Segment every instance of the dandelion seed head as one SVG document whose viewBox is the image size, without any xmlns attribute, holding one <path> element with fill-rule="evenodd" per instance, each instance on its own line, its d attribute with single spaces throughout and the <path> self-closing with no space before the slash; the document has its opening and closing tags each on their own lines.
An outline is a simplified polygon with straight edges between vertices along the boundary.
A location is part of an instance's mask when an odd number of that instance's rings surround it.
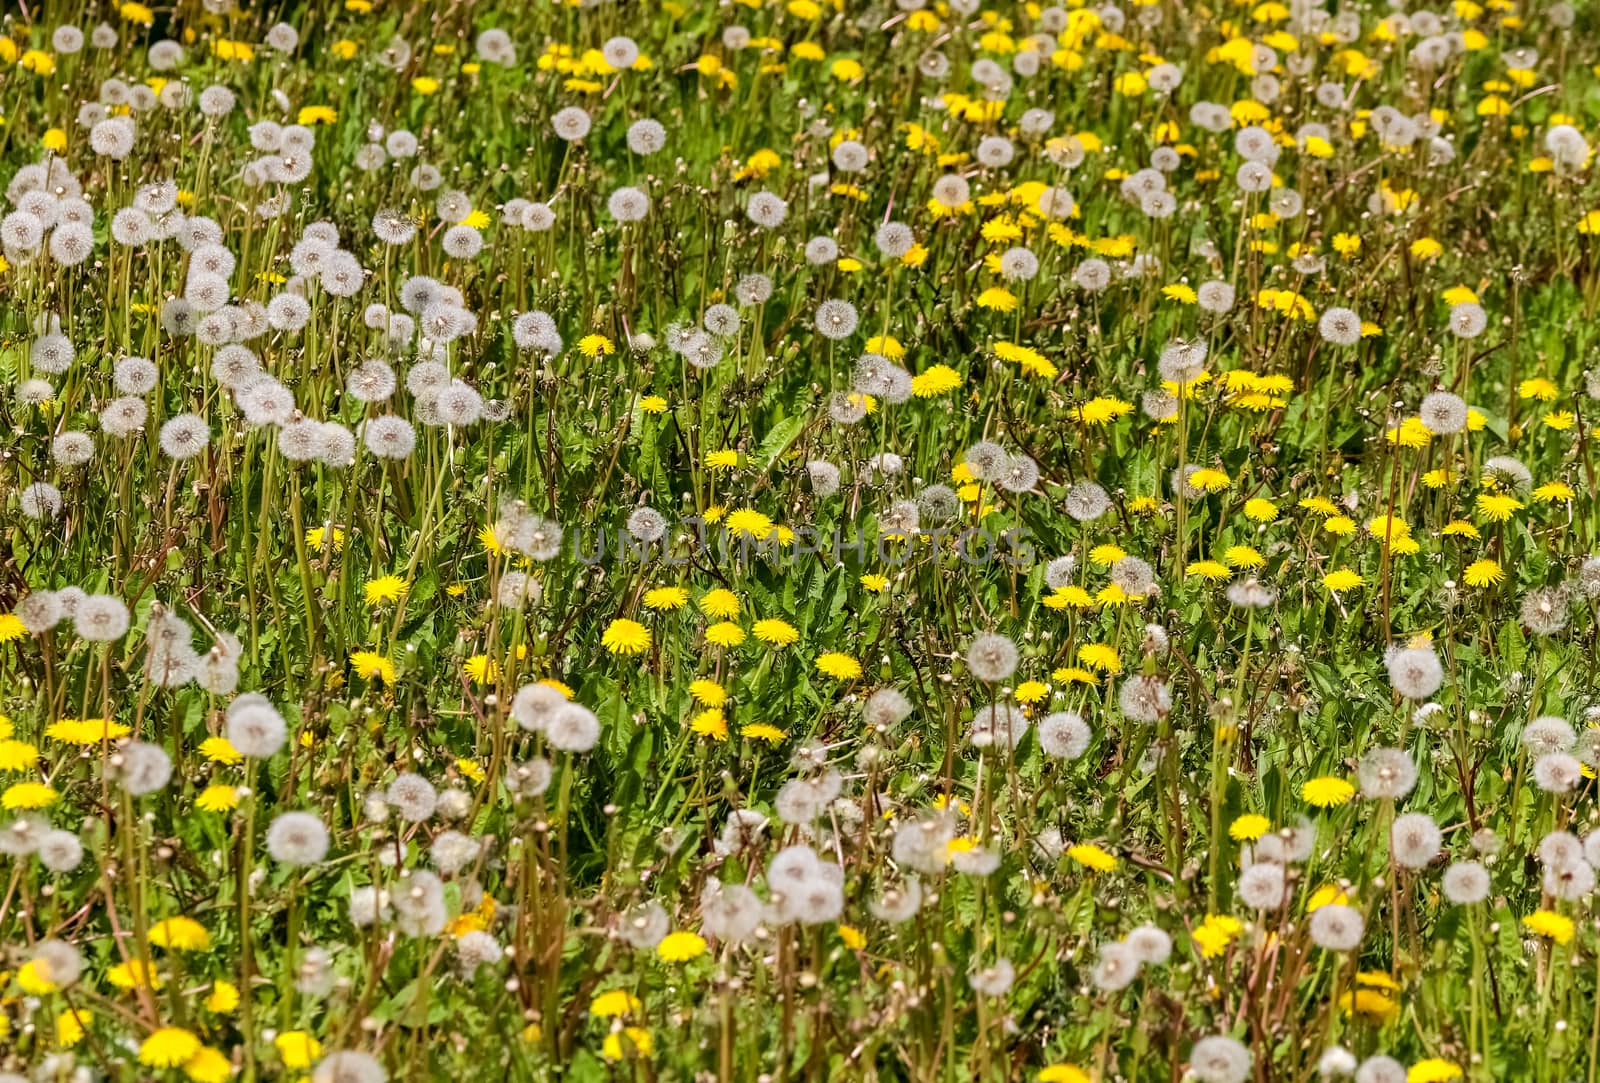
<svg viewBox="0 0 1600 1083">
<path fill-rule="evenodd" d="M 761 191 L 751 196 L 746 206 L 747 217 L 754 224 L 765 229 L 775 229 L 786 220 L 789 210 L 787 202 L 771 192 Z"/>
<path fill-rule="evenodd" d="M 868 149 L 859 140 L 842 140 L 833 150 L 831 157 L 836 168 L 845 173 L 859 173 L 867 167 L 870 157 Z"/>
<path fill-rule="evenodd" d="M 650 199 L 640 188 L 625 186 L 614 191 L 608 200 L 608 211 L 615 220 L 621 223 L 641 222 L 647 215 L 650 209 Z"/>
<path fill-rule="evenodd" d="M 1413 700 L 1423 700 L 1433 695 L 1442 684 L 1444 673 L 1442 664 L 1432 647 L 1423 646 L 1391 650 L 1386 657 L 1385 662 L 1391 684 L 1400 695 Z"/>
<path fill-rule="evenodd" d="M 1435 391 L 1426 396 L 1422 401 L 1419 412 L 1423 424 L 1433 433 L 1444 435 L 1458 432 L 1466 427 L 1468 420 L 1468 409 L 1466 404 L 1458 395 L 1445 391 Z"/>
<path fill-rule="evenodd" d="M 1104 290 L 1110 285 L 1112 276 L 1110 266 L 1103 259 L 1089 258 L 1079 263 L 1072 273 L 1072 280 L 1081 289 L 1090 293 L 1098 293 Z"/>
<path fill-rule="evenodd" d="M 593 712 L 579 704 L 566 702 L 554 711 L 545 726 L 546 737 L 551 747 L 563 752 L 574 753 L 588 752 L 593 748 L 600 736 L 600 724 Z"/>
<path fill-rule="evenodd" d="M 1358 778 L 1363 794 L 1372 799 L 1400 799 L 1409 794 L 1415 785 L 1417 776 L 1416 768 L 1409 754 L 1403 750 L 1392 748 L 1374 748 L 1363 756 L 1358 767 Z"/>
<path fill-rule="evenodd" d="M 225 718 L 224 732 L 230 744 L 242 755 L 250 758 L 265 759 L 275 755 L 287 741 L 287 724 L 282 715 L 264 698 L 257 696 L 241 697 L 228 707 Z"/>
<path fill-rule="evenodd" d="M 807 242 L 804 252 L 807 262 L 815 267 L 832 263 L 839 258 L 839 249 L 837 244 L 832 238 L 824 236 L 816 236 Z"/>
<path fill-rule="evenodd" d="M 1567 793 L 1579 785 L 1583 778 L 1581 761 L 1565 752 L 1551 752 L 1540 756 L 1534 761 L 1533 776 L 1536 785 L 1545 792 L 1558 794 Z"/>
<path fill-rule="evenodd" d="M 1190 1070 L 1201 1083 L 1243 1083 L 1249 1075 L 1253 1058 L 1248 1048 L 1238 1041 L 1225 1035 L 1218 1035 L 1203 1038 L 1196 1042 L 1190 1052 L 1189 1060 Z"/>
<path fill-rule="evenodd" d="M 648 156 L 659 152 L 665 148 L 667 141 L 667 134 L 663 124 L 653 119 L 645 118 L 634 122 L 628 127 L 626 139 L 630 151 L 641 156 Z"/>
<path fill-rule="evenodd" d="M 1284 867 L 1276 863 L 1262 861 L 1251 865 L 1244 870 L 1238 881 L 1239 897 L 1245 905 L 1258 910 L 1277 910 L 1285 904 L 1288 883 Z"/>
<path fill-rule="evenodd" d="M 173 767 L 170 756 L 161 746 L 145 742 L 131 741 L 119 747 L 110 762 L 121 785 L 133 796 L 143 796 L 163 789 L 171 778 Z"/>
<path fill-rule="evenodd" d="M 1124 717 L 1135 722 L 1154 723 L 1171 712 L 1173 703 L 1170 688 L 1165 681 L 1154 675 L 1139 674 L 1125 680 L 1118 691 L 1118 705 Z"/>
<path fill-rule="evenodd" d="M 1457 905 L 1471 905 L 1482 901 L 1487 898 L 1491 888 L 1491 879 L 1486 867 L 1475 861 L 1462 861 L 1450 865 L 1441 876 L 1441 889 L 1447 899 Z"/>
<path fill-rule="evenodd" d="M 1410 869 L 1418 869 L 1427 866 L 1438 854 L 1442 844 L 1442 833 L 1433 818 L 1423 813 L 1408 813 L 1396 817 L 1391 829 L 1391 857 L 1397 865 Z"/>
<path fill-rule="evenodd" d="M 819 333 L 828 339 L 837 341 L 847 338 L 855 332 L 859 318 L 856 308 L 847 301 L 836 299 L 830 299 L 822 302 L 816 310 L 815 325 Z"/>
<path fill-rule="evenodd" d="M 1403 1083 L 1407 1078 L 1406 1068 L 1400 1062 L 1386 1055 L 1376 1055 L 1362 1061 L 1355 1074 L 1356 1083 Z"/>
<path fill-rule="evenodd" d="M 807 478 L 814 494 L 825 499 L 838 493 L 841 483 L 841 472 L 835 464 L 822 460 L 813 460 L 806 463 Z"/>
<path fill-rule="evenodd" d="M 280 814 L 272 820 L 266 835 L 267 851 L 274 860 L 284 865 L 301 866 L 316 864 L 324 858 L 329 848 L 329 834 L 327 828 L 317 816 L 309 812 L 293 811 Z"/>
</svg>

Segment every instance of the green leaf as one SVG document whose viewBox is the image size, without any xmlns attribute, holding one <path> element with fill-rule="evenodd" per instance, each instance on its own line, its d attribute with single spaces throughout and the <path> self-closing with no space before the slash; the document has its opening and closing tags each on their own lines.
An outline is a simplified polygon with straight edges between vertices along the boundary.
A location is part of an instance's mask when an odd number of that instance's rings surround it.
<svg viewBox="0 0 1600 1083">
<path fill-rule="evenodd" d="M 770 471 L 778 459 L 798 437 L 803 430 L 805 423 L 803 418 L 797 416 L 783 419 L 766 434 L 754 455 L 763 474 Z"/>
</svg>

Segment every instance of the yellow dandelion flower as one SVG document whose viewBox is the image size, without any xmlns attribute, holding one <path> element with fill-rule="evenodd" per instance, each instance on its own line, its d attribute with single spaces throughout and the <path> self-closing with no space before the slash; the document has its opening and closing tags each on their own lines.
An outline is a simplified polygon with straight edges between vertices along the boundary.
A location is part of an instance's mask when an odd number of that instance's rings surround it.
<svg viewBox="0 0 1600 1083">
<path fill-rule="evenodd" d="M 1084 644 L 1079 647 L 1077 653 L 1078 660 L 1087 668 L 1110 674 L 1120 673 L 1122 668 L 1119 655 L 1115 648 L 1108 644 Z"/>
<path fill-rule="evenodd" d="M 40 50 L 30 49 L 23 53 L 19 62 L 20 67 L 39 75 L 46 76 L 53 74 L 56 69 L 56 64 L 54 59 L 50 54 Z"/>
<path fill-rule="evenodd" d="M 912 393 L 919 398 L 929 398 L 946 393 L 961 386 L 962 378 L 958 372 L 949 366 L 941 363 L 936 363 L 912 378 Z"/>
<path fill-rule="evenodd" d="M 92 1019 L 86 1011 L 69 1009 L 60 1013 L 55 1019 L 55 1034 L 57 1044 L 62 1048 L 72 1048 L 83 1038 L 84 1026 Z"/>
<path fill-rule="evenodd" d="M 725 588 L 715 588 L 702 596 L 697 604 L 699 609 L 705 616 L 717 619 L 729 619 L 740 613 L 740 603 L 738 598 L 732 591 Z"/>
<path fill-rule="evenodd" d="M 223 980 L 214 981 L 211 991 L 203 1002 L 205 1010 L 213 1014 L 224 1015 L 232 1012 L 237 1007 L 240 997 L 237 987 L 231 983 Z"/>
<path fill-rule="evenodd" d="M 196 1055 L 202 1047 L 199 1039 L 188 1030 L 177 1027 L 162 1027 L 152 1032 L 140 1045 L 138 1055 L 139 1062 L 147 1067 L 158 1068 L 179 1067 Z"/>
<path fill-rule="evenodd" d="M 498 679 L 500 671 L 499 665 L 487 656 L 480 654 L 469 657 L 463 664 L 464 672 L 478 685 L 490 683 Z"/>
<path fill-rule="evenodd" d="M 1519 397 L 1523 399 L 1534 399 L 1544 402 L 1552 402 L 1560 397 L 1559 387 L 1550 380 L 1542 377 L 1534 377 L 1522 381 L 1518 387 Z"/>
<path fill-rule="evenodd" d="M 306 1070 L 321 1055 L 322 1045 L 315 1037 L 304 1031 L 289 1031 L 278 1034 L 272 1041 L 285 1067 L 295 1071 Z"/>
<path fill-rule="evenodd" d="M 1348 905 L 1348 897 L 1338 886 L 1330 884 L 1317 888 L 1308 899 L 1306 905 L 1306 912 L 1310 913 L 1324 906 L 1331 905 Z"/>
<path fill-rule="evenodd" d="M 54 979 L 55 975 L 47 959 L 42 957 L 30 960 L 20 966 L 15 977 L 19 986 L 29 996 L 43 996 L 57 991 L 61 988 Z M 0 1031 L 0 1037 L 5 1032 Z"/>
<path fill-rule="evenodd" d="M 1348 1014 L 1355 1014 L 1376 1023 L 1384 1023 L 1398 1015 L 1400 1005 L 1395 999 L 1378 990 L 1369 988 L 1360 988 L 1340 996 L 1340 1007 Z"/>
<path fill-rule="evenodd" d="M 1409 536 L 1411 532 L 1409 524 L 1404 520 L 1391 515 L 1380 515 L 1369 520 L 1366 525 L 1367 532 L 1371 536 L 1385 542 L 1391 542 L 1396 539 Z"/>
<path fill-rule="evenodd" d="M 1074 1065 L 1065 1063 L 1054 1063 L 1043 1068 L 1036 1077 L 1037 1083 L 1091 1083 L 1091 1076 L 1082 1069 Z"/>
<path fill-rule="evenodd" d="M 305 535 L 308 548 L 321 550 L 328 537 L 328 528 L 322 527 L 317 527 L 306 530 Z M 342 552 L 345 546 L 346 536 L 344 529 L 332 527 L 331 546 L 332 550 L 336 553 Z"/>
<path fill-rule="evenodd" d="M 1079 667 L 1059 667 L 1051 672 L 1051 679 L 1066 685 L 1076 684 L 1099 685 L 1099 678 L 1093 673 L 1087 669 Z"/>
<path fill-rule="evenodd" d="M 175 916 L 158 922 L 150 927 L 147 937 L 150 944 L 173 951 L 192 951 L 205 950 L 210 944 L 209 932 L 199 922 L 184 916 Z"/>
<path fill-rule="evenodd" d="M 365 605 L 372 607 L 397 602 L 407 594 L 410 585 L 398 575 L 389 574 L 366 582 L 364 588 Z"/>
<path fill-rule="evenodd" d="M 45 783 L 33 782 L 20 782 L 8 787 L 0 798 L 0 804 L 7 810 L 35 810 L 49 807 L 54 804 L 59 797 L 59 792 Z"/>
<path fill-rule="evenodd" d="M 371 651 L 357 651 L 350 654 L 350 662 L 358 677 L 367 680 L 380 679 L 384 684 L 393 686 L 397 678 L 396 665 L 384 655 Z"/>
<path fill-rule="evenodd" d="M 980 292 L 976 299 L 976 304 L 981 308 L 1006 313 L 1012 312 L 1017 309 L 1019 302 L 1015 294 L 1003 287 L 997 286 L 991 286 Z"/>
<path fill-rule="evenodd" d="M 45 731 L 45 737 L 65 743 L 82 746 L 117 740 L 128 735 L 131 731 L 127 725 L 106 719 L 63 719 L 51 724 Z"/>
<path fill-rule="evenodd" d="M 233 1076 L 233 1067 L 230 1059 L 219 1050 L 209 1046 L 203 1046 L 183 1066 L 184 1073 L 191 1083 L 225 1083 Z"/>
<path fill-rule="evenodd" d="M 690 720 L 689 728 L 694 734 L 722 742 L 728 740 L 728 729 L 726 717 L 720 708 L 707 708 Z"/>
<path fill-rule="evenodd" d="M 753 509 L 741 508 L 733 511 L 726 517 L 725 528 L 735 536 L 746 536 L 760 540 L 766 540 L 774 531 L 774 523 L 767 515 Z"/>
<path fill-rule="evenodd" d="M 794 644 L 799 638 L 799 632 L 785 621 L 777 618 L 767 618 L 756 621 L 751 630 L 758 640 L 772 646 L 783 647 Z"/>
<path fill-rule="evenodd" d="M 602 645 L 613 654 L 631 655 L 641 653 L 650 647 L 652 639 L 650 630 L 638 622 L 625 618 L 617 618 L 611 622 L 602 635 Z"/>
<path fill-rule="evenodd" d="M 645 593 L 643 603 L 647 608 L 657 611 L 670 611 L 679 609 L 687 604 L 689 596 L 687 589 L 673 586 L 652 588 Z"/>
<path fill-rule="evenodd" d="M 1546 909 L 1540 909 L 1522 918 L 1521 924 L 1535 935 L 1549 939 L 1560 945 L 1567 945 L 1573 938 L 1575 929 L 1574 922 L 1569 918 Z"/>
<path fill-rule="evenodd" d="M 1096 546 L 1089 553 L 1089 561 L 1099 567 L 1110 567 L 1128 555 L 1126 551 L 1117 545 L 1107 543 Z"/>
<path fill-rule="evenodd" d="M 608 1032 L 602 1043 L 602 1055 L 604 1059 L 615 1062 L 635 1057 L 650 1057 L 653 1052 L 653 1040 L 649 1032 L 641 1027 L 630 1026 L 618 1031 Z M 803 4 L 812 7 L 816 7 L 812 0 L 790 0 L 789 6 L 791 10 Z"/>
<path fill-rule="evenodd" d="M 1406 1083 L 1447 1083 L 1462 1076 L 1462 1069 L 1454 1063 L 1438 1058 L 1426 1058 L 1413 1065 L 1407 1070 Z"/>
<path fill-rule="evenodd" d="M 1238 920 L 1226 915 L 1208 914 L 1192 932 L 1191 937 L 1203 958 L 1215 958 L 1223 954 L 1229 945 L 1243 930 L 1243 926 Z"/>
<path fill-rule="evenodd" d="M 1093 843 L 1079 843 L 1067 849 L 1067 856 L 1075 862 L 1089 869 L 1100 872 L 1112 872 L 1118 867 L 1118 858 Z"/>
<path fill-rule="evenodd" d="M 1094 597 L 1095 602 L 1103 606 L 1112 606 L 1125 604 L 1133 599 L 1115 583 L 1109 583 L 1098 591 Z"/>
<path fill-rule="evenodd" d="M 786 736 L 784 731 L 775 726 L 764 723 L 749 723 L 740 728 L 740 734 L 747 739 L 763 741 L 772 746 L 782 743 Z"/>
<path fill-rule="evenodd" d="M 212 812 L 228 811 L 237 808 L 240 799 L 235 787 L 224 784 L 214 784 L 206 788 L 196 799 L 196 807 L 203 811 Z"/>
<path fill-rule="evenodd" d="M 1279 508 L 1269 500 L 1257 497 L 1247 501 L 1243 509 L 1245 516 L 1255 522 L 1261 523 L 1273 521 L 1279 516 Z"/>
<path fill-rule="evenodd" d="M 1257 569 L 1265 566 L 1266 558 L 1256 549 L 1247 545 L 1235 545 L 1227 548 L 1223 555 L 1223 561 L 1232 568 L 1239 569 Z"/>
<path fill-rule="evenodd" d="M 859 662 L 851 656 L 837 652 L 827 652 L 817 658 L 815 665 L 819 672 L 839 680 L 852 680 L 861 676 L 862 668 Z"/>
<path fill-rule="evenodd" d="M 225 737 L 216 736 L 208 738 L 202 742 L 199 748 L 200 753 L 210 762 L 234 765 L 243 762 L 243 757 Z"/>
<path fill-rule="evenodd" d="M 1095 599 L 1084 589 L 1075 585 L 1068 585 L 1053 592 L 1043 600 L 1046 607 L 1055 610 L 1070 608 L 1084 609 L 1094 607 Z"/>
<path fill-rule="evenodd" d="M 1321 582 L 1324 588 L 1332 592 L 1337 593 L 1355 589 L 1363 585 L 1365 581 L 1361 575 L 1352 569 L 1346 567 L 1338 569 L 1323 576 Z"/>
<path fill-rule="evenodd" d="M 728 648 L 737 647 L 745 641 L 746 633 L 739 625 L 730 621 L 723 621 L 706 627 L 705 636 L 706 640 L 714 645 Z"/>
<path fill-rule="evenodd" d="M 38 762 L 39 756 L 36 746 L 20 740 L 6 739 L 0 741 L 0 773 L 22 773 L 32 770 Z"/>
<path fill-rule="evenodd" d="M 1096 397 L 1076 408 L 1071 412 L 1076 419 L 1090 425 L 1106 425 L 1133 412 L 1133 403 L 1113 397 Z"/>
<path fill-rule="evenodd" d="M 597 995 L 592 1001 L 589 1010 L 591 1016 L 608 1019 L 630 1014 L 640 1014 L 643 1010 L 643 1003 L 638 997 L 621 989 L 615 989 Z"/>
<path fill-rule="evenodd" d="M 1504 522 L 1510 519 L 1516 511 L 1523 509 L 1525 505 L 1515 497 L 1509 494 L 1484 492 L 1477 495 L 1475 502 L 1475 512 L 1481 518 L 1493 522 Z"/>
<path fill-rule="evenodd" d="M 1318 808 L 1327 808 L 1340 806 L 1348 802 L 1355 795 L 1355 787 L 1345 779 L 1332 776 L 1322 776 L 1306 781 L 1301 788 L 1301 797 L 1307 803 Z"/>
<path fill-rule="evenodd" d="M 599 334 L 589 334 L 578 340 L 577 349 L 582 355 L 591 359 L 614 354 L 616 349 L 615 343 L 609 337 Z"/>
</svg>

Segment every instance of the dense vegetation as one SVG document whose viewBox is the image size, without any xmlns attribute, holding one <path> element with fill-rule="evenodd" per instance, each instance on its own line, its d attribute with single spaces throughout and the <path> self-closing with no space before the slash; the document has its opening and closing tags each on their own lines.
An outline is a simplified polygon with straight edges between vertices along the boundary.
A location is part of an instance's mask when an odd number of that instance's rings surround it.
<svg viewBox="0 0 1600 1083">
<path fill-rule="evenodd" d="M 8 7 L 0 43 L 0 501 L 0 1080 L 793 1080 L 1596 1081 L 1600 1025 L 1595 766 L 1600 765 L 1596 310 L 1600 306 L 1599 41 L 1585 8 L 1495 0 L 1400 4 L 768 0 L 173 3 L 44 2 Z"/>
</svg>

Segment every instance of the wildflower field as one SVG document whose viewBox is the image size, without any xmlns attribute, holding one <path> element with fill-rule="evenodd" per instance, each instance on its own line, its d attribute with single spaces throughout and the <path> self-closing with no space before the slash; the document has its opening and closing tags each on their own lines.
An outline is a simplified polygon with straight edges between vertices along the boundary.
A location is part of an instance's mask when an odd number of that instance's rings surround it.
<svg viewBox="0 0 1600 1083">
<path fill-rule="evenodd" d="M 0 1083 L 445 1080 L 1372 1083 L 1600 1079 L 1600 641 L 1600 183 L 1600 12 L 1560 0 L 1358 3 L 1142 0 L 454 0 L 35 0 L 4 5 L 0 71 Z"/>
</svg>

